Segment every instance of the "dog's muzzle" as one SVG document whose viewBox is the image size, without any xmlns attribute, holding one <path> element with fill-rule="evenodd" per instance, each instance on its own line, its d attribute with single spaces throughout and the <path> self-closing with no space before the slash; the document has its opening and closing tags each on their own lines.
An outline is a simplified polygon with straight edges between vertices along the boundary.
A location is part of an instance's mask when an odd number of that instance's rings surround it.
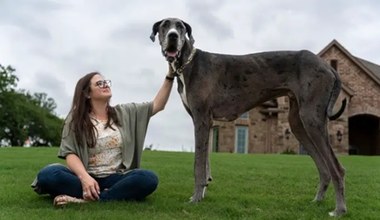
<svg viewBox="0 0 380 220">
<path fill-rule="evenodd" d="M 164 55 L 167 61 L 171 63 L 179 58 L 181 54 L 180 50 L 180 46 L 179 37 L 177 33 L 173 32 L 172 33 L 168 33 L 166 41 L 167 42 L 166 47 L 163 51 L 163 55 Z"/>
</svg>

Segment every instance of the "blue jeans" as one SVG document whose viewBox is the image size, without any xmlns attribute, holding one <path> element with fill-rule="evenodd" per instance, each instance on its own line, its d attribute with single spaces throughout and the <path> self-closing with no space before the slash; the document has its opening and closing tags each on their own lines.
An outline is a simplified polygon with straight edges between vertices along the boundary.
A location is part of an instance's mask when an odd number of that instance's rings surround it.
<svg viewBox="0 0 380 220">
<path fill-rule="evenodd" d="M 158 184 L 158 177 L 152 171 L 140 169 L 134 169 L 124 174 L 116 173 L 104 178 L 93 178 L 98 182 L 101 192 L 99 196 L 99 201 L 122 200 L 141 200 L 154 192 Z M 78 198 L 83 198 L 82 186 L 79 178 L 68 168 L 62 165 L 52 165 L 43 168 L 37 175 L 37 184 L 43 193 L 46 193 L 55 196 L 63 194 Z"/>
</svg>

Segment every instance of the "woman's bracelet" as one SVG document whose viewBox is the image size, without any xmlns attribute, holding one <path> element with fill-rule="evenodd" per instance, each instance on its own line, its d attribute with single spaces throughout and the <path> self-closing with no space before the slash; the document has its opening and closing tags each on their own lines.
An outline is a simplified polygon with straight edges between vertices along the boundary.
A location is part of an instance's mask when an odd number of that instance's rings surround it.
<svg viewBox="0 0 380 220">
<path fill-rule="evenodd" d="M 174 77 L 172 77 L 166 76 L 165 79 L 169 81 L 173 81 L 174 79 Z"/>
</svg>

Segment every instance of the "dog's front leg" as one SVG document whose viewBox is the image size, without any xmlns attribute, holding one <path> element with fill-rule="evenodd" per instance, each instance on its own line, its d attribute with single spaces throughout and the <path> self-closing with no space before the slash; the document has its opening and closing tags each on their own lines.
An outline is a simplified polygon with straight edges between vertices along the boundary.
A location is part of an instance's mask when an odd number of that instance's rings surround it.
<svg viewBox="0 0 380 220">
<path fill-rule="evenodd" d="M 208 144 L 209 132 L 211 124 L 211 118 L 202 116 L 204 117 L 194 117 L 195 139 L 195 155 L 194 166 L 195 184 L 194 193 L 190 200 L 192 202 L 196 202 L 200 201 L 204 198 L 206 191 L 208 180 L 207 171 L 208 155 L 209 151 L 208 148 Z"/>
</svg>

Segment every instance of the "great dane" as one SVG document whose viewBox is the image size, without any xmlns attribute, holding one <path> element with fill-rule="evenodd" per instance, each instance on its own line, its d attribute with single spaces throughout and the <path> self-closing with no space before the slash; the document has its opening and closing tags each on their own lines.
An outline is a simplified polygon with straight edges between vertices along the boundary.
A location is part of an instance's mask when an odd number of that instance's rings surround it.
<svg viewBox="0 0 380 220">
<path fill-rule="evenodd" d="M 194 164 L 195 186 L 191 201 L 198 202 L 204 198 L 206 188 L 211 177 L 208 159 L 208 145 L 209 133 L 213 120 L 230 121 L 234 120 L 243 113 L 268 100 L 283 96 L 288 96 L 290 101 L 289 122 L 292 131 L 298 140 L 306 149 L 318 168 L 320 181 L 318 190 L 314 201 L 321 201 L 324 197 L 330 181 L 334 184 L 336 196 L 336 209 L 328 214 L 332 216 L 338 216 L 347 212 L 344 193 L 344 180 L 345 170 L 337 159 L 329 142 L 327 127 L 327 121 L 336 119 L 343 113 L 347 100 L 343 100 L 340 110 L 333 115 L 333 108 L 341 89 L 341 81 L 336 71 L 320 58 L 307 50 L 295 51 L 280 51 L 266 52 L 243 55 L 232 55 L 211 53 L 195 48 L 191 26 L 182 20 L 175 18 L 168 18 L 154 23 L 150 37 L 153 42 L 157 33 L 159 34 L 159 41 L 162 53 L 176 73 L 177 78 L 178 90 L 185 108 L 193 119 L 195 136 L 195 160 Z"/>
</svg>

